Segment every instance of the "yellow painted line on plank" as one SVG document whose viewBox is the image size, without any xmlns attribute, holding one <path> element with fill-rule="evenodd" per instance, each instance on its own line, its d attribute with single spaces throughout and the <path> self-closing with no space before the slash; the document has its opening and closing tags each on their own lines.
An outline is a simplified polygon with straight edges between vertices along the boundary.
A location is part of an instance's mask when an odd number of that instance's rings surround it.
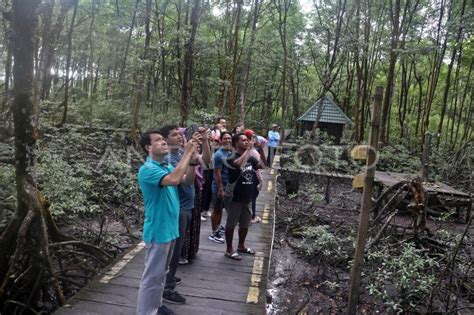
<svg viewBox="0 0 474 315">
<path fill-rule="evenodd" d="M 257 304 L 259 299 L 260 288 L 259 287 L 262 279 L 263 263 L 264 261 L 263 252 L 257 252 L 255 257 L 253 266 L 251 279 L 251 283 L 248 290 L 247 301 L 247 303 L 252 303 Z"/>
<path fill-rule="evenodd" d="M 267 190 L 268 192 L 272 191 L 273 187 L 273 181 L 268 181 L 268 186 Z"/>
<path fill-rule="evenodd" d="M 264 220 L 268 220 L 269 216 L 269 212 L 270 208 L 269 204 L 265 204 L 263 213 L 262 218 Z"/>
<path fill-rule="evenodd" d="M 260 288 L 254 287 L 249 287 L 247 299 L 247 303 L 251 303 L 256 304 L 258 303 L 259 289 Z"/>
<path fill-rule="evenodd" d="M 109 283 L 113 278 L 117 277 L 118 274 L 129 261 L 134 258 L 135 255 L 144 248 L 145 248 L 145 244 L 143 241 L 138 244 L 137 244 L 135 248 L 131 250 L 125 255 L 124 254 L 123 258 L 114 265 L 112 267 L 99 281 L 101 283 Z"/>
<path fill-rule="evenodd" d="M 264 224 L 268 224 L 269 222 L 270 207 L 269 204 L 265 204 L 261 223 Z"/>
</svg>

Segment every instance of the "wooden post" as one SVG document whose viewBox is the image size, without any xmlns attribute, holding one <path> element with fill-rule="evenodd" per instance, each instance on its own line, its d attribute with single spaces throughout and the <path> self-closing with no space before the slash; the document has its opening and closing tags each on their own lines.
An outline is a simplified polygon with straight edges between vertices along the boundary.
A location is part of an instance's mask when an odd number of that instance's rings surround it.
<svg viewBox="0 0 474 315">
<path fill-rule="evenodd" d="M 421 173 L 421 177 L 422 181 L 429 181 L 429 162 L 430 150 L 432 135 L 430 132 L 426 132 L 425 134 L 423 151 L 421 163 L 422 163 Z"/>
<path fill-rule="evenodd" d="M 359 221 L 354 260 L 351 273 L 351 282 L 349 294 L 349 299 L 348 314 L 356 314 L 358 302 L 360 282 L 360 278 L 368 230 L 369 216 L 369 211 L 372 206 L 372 200 L 373 186 L 375 172 L 376 156 L 378 147 L 381 107 L 383 95 L 383 88 L 377 85 L 374 97 L 374 104 L 372 112 L 371 133 L 370 132 L 369 143 L 370 147 L 368 151 L 367 165 L 362 199 L 361 212 L 359 217 Z"/>
</svg>

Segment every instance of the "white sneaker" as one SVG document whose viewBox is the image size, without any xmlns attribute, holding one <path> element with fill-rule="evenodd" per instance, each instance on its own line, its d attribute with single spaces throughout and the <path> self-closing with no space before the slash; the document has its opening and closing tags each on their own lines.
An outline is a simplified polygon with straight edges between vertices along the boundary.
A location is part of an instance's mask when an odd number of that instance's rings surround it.
<svg viewBox="0 0 474 315">
<path fill-rule="evenodd" d="M 211 213 L 212 215 L 211 211 L 207 211 L 206 215 L 207 217 L 211 217 Z"/>
<path fill-rule="evenodd" d="M 207 221 L 207 218 L 205 216 L 201 215 L 201 221 L 203 222 Z"/>
<path fill-rule="evenodd" d="M 179 261 L 179 265 L 184 265 L 189 263 L 189 262 L 186 258 L 182 258 L 180 257 Z"/>
</svg>

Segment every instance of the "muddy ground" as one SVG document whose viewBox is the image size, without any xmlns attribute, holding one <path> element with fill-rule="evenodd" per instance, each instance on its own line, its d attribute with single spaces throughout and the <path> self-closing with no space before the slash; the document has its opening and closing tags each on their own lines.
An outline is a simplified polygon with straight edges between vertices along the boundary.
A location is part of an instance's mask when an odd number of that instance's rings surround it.
<svg viewBox="0 0 474 315">
<path fill-rule="evenodd" d="M 275 227 L 275 239 L 273 248 L 269 281 L 268 299 L 270 303 L 267 310 L 269 314 L 332 314 L 345 313 L 347 310 L 351 260 L 353 256 L 353 245 L 356 233 L 362 191 L 352 189 L 351 179 L 331 178 L 326 177 L 292 173 L 282 173 L 278 180 L 278 190 Z M 379 268 L 376 264 L 366 262 L 363 271 L 359 302 L 360 313 L 396 313 L 393 308 L 400 307 L 405 310 L 414 309 L 422 313 L 427 312 L 427 308 L 402 305 L 386 306 L 390 303 L 375 294 L 370 294 L 368 288 L 373 280 L 372 274 Z M 453 295 L 450 308 L 455 303 L 460 313 L 472 311 L 472 289 L 462 285 L 455 294 L 450 288 L 448 295 Z M 428 224 L 431 234 L 443 230 L 448 231 L 453 235 L 461 235 L 466 225 L 452 220 L 430 220 Z M 472 238 L 467 238 L 467 245 L 462 247 L 462 254 L 472 261 L 473 256 L 472 245 Z M 446 290 L 435 291 L 434 310 L 442 312 L 445 302 L 436 300 L 440 294 L 446 294 Z M 299 177 L 298 193 L 287 193 L 287 189 L 294 189 L 290 182 Z M 393 222 L 397 224 L 405 224 L 411 219 L 404 216 L 397 216 Z M 413 303 L 426 297 L 421 293 L 410 298 Z M 314 233 L 327 234 L 328 238 L 315 240 Z M 452 272 L 460 277 L 472 277 L 472 272 L 468 270 L 464 275 Z M 427 269 L 426 272 L 435 274 L 435 269 Z M 441 264 L 437 271 L 443 269 Z M 393 297 L 393 292 L 387 293 Z M 448 256 L 451 251 L 447 249 Z"/>
</svg>

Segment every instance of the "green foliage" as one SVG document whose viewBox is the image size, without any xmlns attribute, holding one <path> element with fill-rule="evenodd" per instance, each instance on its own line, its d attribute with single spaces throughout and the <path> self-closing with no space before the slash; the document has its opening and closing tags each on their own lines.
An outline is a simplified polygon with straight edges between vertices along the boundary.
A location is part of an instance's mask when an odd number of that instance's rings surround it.
<svg viewBox="0 0 474 315">
<path fill-rule="evenodd" d="M 96 177 L 94 184 L 96 190 L 101 191 L 99 198 L 104 201 L 111 202 L 118 204 L 133 200 L 139 193 L 136 174 L 131 172 L 130 166 L 128 164 L 121 161 L 113 161 L 102 164 L 99 170 L 100 175 Z"/>
<path fill-rule="evenodd" d="M 165 124 L 175 123 L 179 123 L 179 110 L 176 108 L 171 108 L 166 112 L 159 111 L 156 109 L 148 108 L 144 108 L 140 114 L 140 126 L 143 132 L 144 131 L 150 128 L 156 128 L 161 126 Z"/>
<path fill-rule="evenodd" d="M 453 235 L 449 232 L 448 231 L 443 229 L 440 229 L 435 232 L 434 238 L 441 242 L 442 243 L 450 247 L 450 248 L 454 248 L 459 240 L 461 236 L 462 235 L 456 234 L 458 235 Z M 469 236 L 465 236 L 468 238 L 469 240 Z"/>
<path fill-rule="evenodd" d="M 307 187 L 307 189 L 304 193 L 313 204 L 315 204 L 321 202 L 324 198 L 324 196 L 320 193 L 319 193 L 317 188 L 315 184 L 314 186 Z"/>
<path fill-rule="evenodd" d="M 0 164 L 0 235 L 3 228 L 7 223 L 9 219 L 17 207 L 16 188 L 15 181 L 15 174 L 14 167 L 10 165 L 6 165 Z"/>
<path fill-rule="evenodd" d="M 347 266 L 347 258 L 353 250 L 353 240 L 349 237 L 346 238 L 338 236 L 329 231 L 329 226 L 322 225 L 318 226 L 304 226 L 301 230 L 301 235 L 305 238 L 300 245 L 300 249 L 305 256 L 320 259 L 325 264 L 330 263 L 330 264 Z"/>
<path fill-rule="evenodd" d="M 369 252 L 368 257 L 368 262 L 378 266 L 375 273 L 368 275 L 370 279 L 367 286 L 369 293 L 382 299 L 385 305 L 389 310 L 397 312 L 406 312 L 415 311 L 415 306 L 418 299 L 429 292 L 436 280 L 434 274 L 428 271 L 432 268 L 438 267 L 438 263 L 432 258 L 425 255 L 411 243 L 404 243 L 397 253 L 389 245 L 379 250 Z"/>
<path fill-rule="evenodd" d="M 15 183 L 15 174 L 14 167 L 13 167 L 9 165 L 0 164 L 0 186 L 1 196 L 6 196 L 7 198 L 16 194 Z"/>
<path fill-rule="evenodd" d="M 303 137 L 298 137 L 297 140 L 298 145 L 290 154 L 288 158 L 283 158 L 281 164 L 286 168 L 298 170 L 303 169 L 311 171 L 351 174 L 355 174 L 361 171 L 363 166 L 360 162 L 350 159 L 350 151 L 353 145 L 334 145 L 334 138 L 323 131 L 317 130 L 314 135 L 310 132 L 306 132 Z"/>
<path fill-rule="evenodd" d="M 129 127 L 131 124 L 131 116 L 127 99 L 113 100 L 102 100 L 90 99 L 84 98 L 77 105 L 72 107 L 72 112 L 69 117 L 77 117 L 76 120 L 88 123 L 92 123 L 93 126 L 116 127 Z"/>
<path fill-rule="evenodd" d="M 99 211 L 100 207 L 92 202 L 90 198 L 94 195 L 93 182 L 83 175 L 91 175 L 90 171 L 87 166 L 79 163 L 72 166 L 64 160 L 62 156 L 48 152 L 44 152 L 39 154 L 38 175 L 38 183 L 40 188 L 52 205 L 50 208 L 53 215 L 56 216 L 79 214 L 94 213 Z"/>
<path fill-rule="evenodd" d="M 377 166 L 377 170 L 383 171 L 387 171 L 405 173 L 416 173 L 420 171 L 421 167 L 420 157 L 419 153 L 411 151 L 407 148 L 400 144 L 382 147 L 379 151 Z"/>
<path fill-rule="evenodd" d="M 107 161 L 101 165 L 98 170 L 92 169 L 91 165 L 80 161 L 77 161 L 72 165 L 67 162 L 62 155 L 47 151 L 40 154 L 38 168 L 38 180 L 40 188 L 51 203 L 51 210 L 54 216 L 72 216 L 76 214 L 86 214 L 95 213 L 101 210 L 102 206 L 109 203 L 121 204 L 134 199 L 139 193 L 136 176 L 131 170 L 129 165 L 123 161 Z"/>
<path fill-rule="evenodd" d="M 206 124 L 210 127 L 213 127 L 218 115 L 216 112 L 207 110 L 208 109 L 195 109 L 192 114 L 191 121 L 192 122 L 200 124 Z"/>
</svg>

